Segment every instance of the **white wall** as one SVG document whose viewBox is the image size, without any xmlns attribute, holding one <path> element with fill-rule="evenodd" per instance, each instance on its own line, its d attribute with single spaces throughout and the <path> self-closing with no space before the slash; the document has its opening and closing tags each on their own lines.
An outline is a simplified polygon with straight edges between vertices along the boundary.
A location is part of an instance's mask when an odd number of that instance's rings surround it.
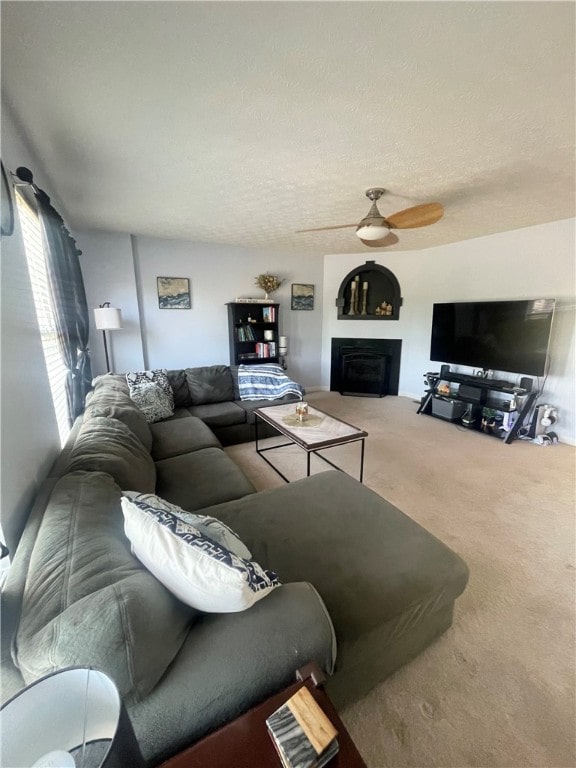
<svg viewBox="0 0 576 768">
<path fill-rule="evenodd" d="M 322 259 L 299 254 L 282 254 L 259 250 L 167 239 L 131 236 L 120 233 L 85 231 L 74 234 L 82 251 L 81 261 L 89 307 L 93 308 L 106 301 L 122 309 L 123 329 L 108 335 L 114 370 L 120 372 L 158 367 L 173 368 L 229 363 L 229 351 L 226 303 L 242 296 L 263 297 L 263 292 L 253 284 L 257 274 L 268 271 L 283 277 L 284 283 L 272 298 L 280 304 L 280 331 L 289 338 L 288 374 L 310 389 L 320 386 L 320 361 L 322 309 Z M 159 309 L 156 278 L 160 276 L 185 277 L 190 280 L 191 310 Z M 290 306 L 291 282 L 315 284 L 316 293 L 314 311 L 291 311 Z M 91 313 L 90 345 L 94 376 L 105 372 L 102 334 L 95 329 Z"/>
<path fill-rule="evenodd" d="M 575 220 L 571 219 L 414 252 L 395 252 L 363 253 L 326 256 L 324 262 L 324 294 L 322 368 L 322 385 L 328 389 L 330 377 L 330 345 L 332 337 L 390 338 L 403 339 L 399 394 L 419 398 L 423 391 L 423 372 L 438 369 L 439 364 L 430 361 L 429 352 L 432 306 L 434 302 L 549 297 L 558 299 L 550 349 L 551 362 L 549 374 L 538 402 L 548 402 L 559 408 L 559 421 L 555 428 L 561 440 L 576 443 L 575 392 L 575 327 L 574 318 L 575 296 Z M 398 321 L 354 321 L 338 320 L 334 304 L 342 279 L 352 270 L 363 265 L 369 259 L 391 270 L 398 279 L 404 301 Z M 520 378 L 509 374 L 505 377 L 513 381 Z M 472 369 L 460 367 L 466 373 Z"/>
<path fill-rule="evenodd" d="M 11 551 L 18 537 L 31 502 L 38 488 L 60 449 L 60 439 L 46 371 L 22 238 L 17 216 L 14 234 L 1 240 L 2 259 L 1 278 L 1 346 L 0 350 L 1 394 L 0 404 L 1 414 L 1 490 L 0 494 L 2 531 Z M 33 171 L 35 182 L 47 191 L 51 188 L 39 162 L 28 148 L 6 105 L 2 103 L 1 156 L 6 168 L 14 171 L 18 166 L 27 166 Z M 54 199 L 54 206 L 62 210 Z"/>
<path fill-rule="evenodd" d="M 516 299 L 549 296 L 559 300 L 551 343 L 551 366 L 540 401 L 550 402 L 561 410 L 557 430 L 562 440 L 575 443 L 574 340 L 574 220 L 567 220 L 415 252 L 381 252 L 325 256 L 323 268 L 319 259 L 296 254 L 289 257 L 260 250 L 134 236 L 130 255 L 127 236 L 102 233 L 78 233 L 86 284 L 92 306 L 109 299 L 122 308 L 129 321 L 127 329 L 113 334 L 115 370 L 122 371 L 142 367 L 181 367 L 221 363 L 229 361 L 226 303 L 240 296 L 260 296 L 253 277 L 264 270 L 280 274 L 286 282 L 273 297 L 281 303 L 280 331 L 289 337 L 289 374 L 308 388 L 329 387 L 330 365 L 330 341 L 333 336 L 403 339 L 399 394 L 419 398 L 423 390 L 423 373 L 439 366 L 428 359 L 433 302 L 464 300 Z M 338 321 L 335 300 L 343 276 L 370 259 L 389 268 L 399 280 L 404 301 L 398 321 Z M 156 278 L 161 275 L 190 278 L 192 310 L 160 310 L 157 303 Z M 313 283 L 316 287 L 315 311 L 290 311 L 291 282 Z M 101 336 L 93 336 L 94 373 L 103 372 Z"/>
<path fill-rule="evenodd" d="M 134 271 L 132 240 L 130 235 L 120 233 L 90 232 L 85 231 L 75 235 L 79 247 L 82 251 L 80 261 L 84 279 L 90 318 L 90 331 L 89 344 L 93 373 L 97 375 L 106 372 L 104 347 L 102 332 L 95 328 L 93 309 L 108 301 L 114 307 L 119 307 L 122 313 L 123 329 L 107 333 L 110 366 L 113 371 L 140 370 L 144 368 L 143 349 L 138 301 Z"/>
</svg>

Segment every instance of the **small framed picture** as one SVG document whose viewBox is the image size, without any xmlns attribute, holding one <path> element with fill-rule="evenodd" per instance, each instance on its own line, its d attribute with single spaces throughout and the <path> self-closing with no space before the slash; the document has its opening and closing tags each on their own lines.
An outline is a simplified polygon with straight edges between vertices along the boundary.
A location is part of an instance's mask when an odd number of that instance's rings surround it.
<svg viewBox="0 0 576 768">
<path fill-rule="evenodd" d="M 191 309 L 190 282 L 188 278 L 170 277 L 157 277 L 157 286 L 159 309 Z"/>
<path fill-rule="evenodd" d="M 314 284 L 292 284 L 291 289 L 291 310 L 314 310 Z"/>
</svg>

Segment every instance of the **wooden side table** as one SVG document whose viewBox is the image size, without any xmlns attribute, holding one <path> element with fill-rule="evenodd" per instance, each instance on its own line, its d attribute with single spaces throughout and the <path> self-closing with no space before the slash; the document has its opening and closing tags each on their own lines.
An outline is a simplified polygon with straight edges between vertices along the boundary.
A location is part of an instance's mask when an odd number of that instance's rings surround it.
<svg viewBox="0 0 576 768">
<path fill-rule="evenodd" d="M 236 768 L 281 768 L 280 760 L 266 728 L 265 720 L 302 686 L 306 686 L 337 729 L 338 733 L 339 752 L 326 766 L 326 768 L 367 768 L 337 712 L 322 686 L 326 679 L 316 664 L 311 663 L 296 672 L 297 682 L 253 708 L 235 720 L 207 736 L 199 742 L 163 763 L 159 768 Z"/>
</svg>

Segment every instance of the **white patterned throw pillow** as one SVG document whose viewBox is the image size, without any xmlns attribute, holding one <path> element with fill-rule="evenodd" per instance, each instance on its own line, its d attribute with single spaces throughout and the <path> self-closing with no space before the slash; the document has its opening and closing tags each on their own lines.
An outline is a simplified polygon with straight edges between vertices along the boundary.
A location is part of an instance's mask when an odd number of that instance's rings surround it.
<svg viewBox="0 0 576 768">
<path fill-rule="evenodd" d="M 183 602 L 199 610 L 209 613 L 237 612 L 246 610 L 280 584 L 277 575 L 251 560 L 242 558 L 219 542 L 207 536 L 176 512 L 173 505 L 148 503 L 137 495 L 125 494 L 122 498 L 125 532 L 132 545 L 133 553 L 161 583 Z"/>
<path fill-rule="evenodd" d="M 161 387 L 166 394 L 173 410 L 174 407 L 174 395 L 168 377 L 166 369 L 154 369 L 150 370 L 146 370 L 126 373 L 126 380 L 130 388 L 136 385 L 150 383 L 156 384 Z"/>
<path fill-rule="evenodd" d="M 133 503 L 142 502 L 160 512 L 172 513 L 199 530 L 205 536 L 212 539 L 241 558 L 250 560 L 252 556 L 250 551 L 233 530 L 221 521 L 213 517 L 186 511 L 177 505 L 171 503 L 154 494 L 139 493 L 135 491 L 125 491 L 122 495 Z"/>
<path fill-rule="evenodd" d="M 149 382 L 145 383 L 136 384 L 130 387 L 130 397 L 133 401 L 144 414 L 146 418 L 147 422 L 153 423 L 173 416 L 173 408 L 164 390 L 157 384 Z"/>
</svg>

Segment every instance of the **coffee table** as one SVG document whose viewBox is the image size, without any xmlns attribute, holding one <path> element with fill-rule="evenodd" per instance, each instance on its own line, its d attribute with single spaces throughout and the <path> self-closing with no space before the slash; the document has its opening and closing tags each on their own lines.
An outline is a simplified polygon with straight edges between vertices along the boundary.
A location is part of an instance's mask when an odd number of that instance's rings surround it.
<svg viewBox="0 0 576 768">
<path fill-rule="evenodd" d="M 334 725 L 338 733 L 339 752 L 326 764 L 326 768 L 367 768 L 347 730 L 322 686 L 325 680 L 323 673 L 315 663 L 311 663 L 296 672 L 297 682 L 253 708 L 235 720 L 207 736 L 196 744 L 163 763 L 159 768 L 281 768 L 281 763 L 266 727 L 265 720 L 301 687 L 306 686 Z"/>
<path fill-rule="evenodd" d="M 314 454 L 336 469 L 344 470 L 319 453 L 319 451 L 354 442 L 360 442 L 361 446 L 359 481 L 363 481 L 365 441 L 368 433 L 321 410 L 308 405 L 308 418 L 302 422 L 298 421 L 295 411 L 295 403 L 286 404 L 255 409 L 255 438 L 256 452 L 288 483 L 288 479 L 263 453 L 295 444 L 305 451 L 307 456 L 307 476 L 310 476 L 310 457 Z M 268 424 L 291 441 L 261 448 L 259 443 L 258 426 L 259 420 Z"/>
</svg>

